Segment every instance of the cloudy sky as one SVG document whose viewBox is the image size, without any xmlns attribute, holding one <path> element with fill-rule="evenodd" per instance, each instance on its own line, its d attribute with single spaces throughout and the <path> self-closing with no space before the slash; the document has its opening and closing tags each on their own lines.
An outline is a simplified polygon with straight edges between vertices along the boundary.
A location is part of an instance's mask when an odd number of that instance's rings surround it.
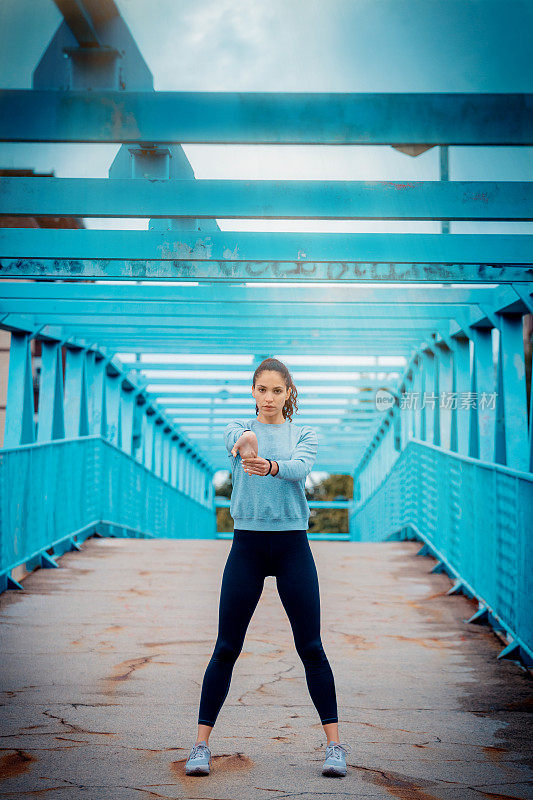
<svg viewBox="0 0 533 800">
<path fill-rule="evenodd" d="M 533 2 L 490 0 L 118 0 L 117 4 L 153 75 L 155 90 L 394 92 L 433 91 L 532 92 L 533 82 L 530 53 L 533 24 Z M 295 147 L 185 145 L 185 149 L 198 178 L 361 179 L 412 180 L 438 178 L 438 151 L 437 147 L 413 159 L 388 147 L 355 146 Z M 33 70 L 62 19 L 52 0 L 2 0 L 0 7 L 0 86 L 7 88 L 31 88 Z M 115 145 L 0 145 L 0 165 L 32 167 L 37 170 L 54 170 L 57 177 L 80 176 L 104 177 L 119 147 Z M 454 148 L 450 151 L 451 179 L 533 180 L 533 148 Z M 238 221 L 221 221 L 222 229 L 369 231 L 439 231 L 435 223 L 356 222 Z M 531 223 L 454 223 L 452 231 L 530 232 Z M 146 220 L 87 220 L 88 227 L 147 227 Z"/>
</svg>

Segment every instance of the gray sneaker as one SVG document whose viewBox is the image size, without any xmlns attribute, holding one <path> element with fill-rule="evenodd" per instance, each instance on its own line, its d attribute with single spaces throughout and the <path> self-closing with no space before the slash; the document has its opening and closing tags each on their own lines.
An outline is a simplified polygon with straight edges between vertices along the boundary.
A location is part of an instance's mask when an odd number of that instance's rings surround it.
<svg viewBox="0 0 533 800">
<path fill-rule="evenodd" d="M 351 750 L 351 745 L 333 742 L 326 746 L 326 752 L 325 759 L 322 770 L 322 774 L 328 776 L 345 776 L 347 772 L 345 753 Z"/>
<path fill-rule="evenodd" d="M 185 773 L 188 775 L 206 775 L 210 773 L 211 757 L 211 752 L 205 740 L 204 740 L 194 745 L 185 764 Z"/>
</svg>

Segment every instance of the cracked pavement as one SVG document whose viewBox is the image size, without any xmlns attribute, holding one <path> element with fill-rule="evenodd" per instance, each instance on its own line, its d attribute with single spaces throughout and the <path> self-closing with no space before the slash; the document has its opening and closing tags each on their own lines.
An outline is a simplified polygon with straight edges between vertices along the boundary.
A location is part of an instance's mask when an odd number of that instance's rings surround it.
<svg viewBox="0 0 533 800">
<path fill-rule="evenodd" d="M 121 800 L 125 799 L 254 800 L 293 798 L 354 798 L 414 800 L 528 800 L 533 797 L 531 750 L 532 677 L 515 662 L 495 658 L 503 646 L 489 627 L 465 624 L 478 604 L 460 595 L 445 596 L 452 583 L 445 574 L 431 574 L 433 559 L 417 557 L 418 542 L 363 543 L 310 541 L 319 574 L 323 644 L 335 676 L 341 741 L 352 745 L 345 779 L 322 777 L 325 735 L 307 689 L 304 672 L 272 575 L 267 578 L 233 673 L 230 689 L 210 738 L 212 765 L 210 776 L 185 776 L 184 763 L 195 740 L 201 683 L 216 640 L 220 583 L 231 540 L 121 539 L 91 537 L 81 547 L 58 558 L 60 569 L 40 569 L 22 578 L 24 590 L 0 594 L 0 800 L 45 797 L 51 800 Z"/>
</svg>

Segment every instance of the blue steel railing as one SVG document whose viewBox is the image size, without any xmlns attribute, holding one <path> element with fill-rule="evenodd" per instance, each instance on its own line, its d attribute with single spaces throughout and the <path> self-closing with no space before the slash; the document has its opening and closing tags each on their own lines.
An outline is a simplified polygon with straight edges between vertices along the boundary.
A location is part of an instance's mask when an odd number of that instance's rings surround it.
<svg viewBox="0 0 533 800">
<path fill-rule="evenodd" d="M 412 438 L 399 455 L 388 473 L 383 473 L 379 483 L 363 472 L 371 467 L 371 460 L 359 476 L 359 497 L 349 521 L 352 540 L 378 541 L 397 536 L 425 541 L 424 553 L 434 554 L 438 562 L 433 571 L 444 571 L 457 580 L 452 592 L 460 591 L 479 600 L 479 610 L 469 621 L 488 620 L 496 630 L 505 631 L 510 643 L 499 655 L 518 654 L 527 664 L 533 664 L 533 616 L 531 612 L 531 599 L 533 595 L 533 474 L 449 452 L 440 447 Z"/>
<path fill-rule="evenodd" d="M 11 570 L 24 563 L 29 570 L 35 566 L 57 566 L 48 550 L 53 549 L 55 556 L 71 549 L 79 549 L 76 544 L 93 534 L 120 535 L 175 538 L 214 538 L 216 534 L 216 518 L 211 495 L 202 501 L 189 496 L 160 477 L 119 448 L 97 434 L 73 439 L 24 445 L 0 450 L 0 591 L 20 585 L 10 577 Z"/>
</svg>

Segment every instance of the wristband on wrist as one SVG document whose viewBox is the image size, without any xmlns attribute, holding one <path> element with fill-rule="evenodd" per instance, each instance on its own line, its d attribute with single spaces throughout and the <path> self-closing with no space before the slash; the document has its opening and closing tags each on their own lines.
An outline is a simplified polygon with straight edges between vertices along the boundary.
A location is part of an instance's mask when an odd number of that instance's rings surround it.
<svg viewBox="0 0 533 800">
<path fill-rule="evenodd" d="M 272 461 L 270 459 L 266 458 L 266 459 L 269 463 L 269 469 L 266 475 L 270 474 L 272 470 Z"/>
</svg>

